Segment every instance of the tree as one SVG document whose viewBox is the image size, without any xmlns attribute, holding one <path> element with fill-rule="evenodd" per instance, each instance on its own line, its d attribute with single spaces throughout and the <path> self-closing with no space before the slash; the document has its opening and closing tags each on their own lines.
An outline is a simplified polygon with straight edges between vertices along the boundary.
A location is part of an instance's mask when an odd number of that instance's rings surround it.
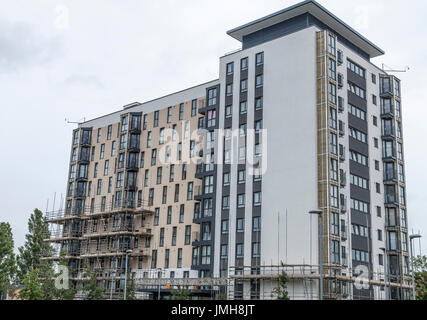
<svg viewBox="0 0 427 320">
<path fill-rule="evenodd" d="M 289 300 L 287 288 L 288 278 L 286 272 L 282 269 L 282 271 L 278 278 L 278 285 L 277 287 L 273 289 L 273 295 L 276 295 L 278 300 Z M 283 262 L 281 264 L 282 268 L 284 268 L 285 266 Z"/>
<path fill-rule="evenodd" d="M 9 223 L 1 222 L 0 225 L 0 297 L 7 292 L 8 289 L 11 285 L 13 283 L 16 272 L 16 263 L 14 251 L 14 244 L 12 232 L 11 228 Z"/>
<path fill-rule="evenodd" d="M 41 257 L 48 257 L 53 255 L 54 251 L 53 247 L 48 243 L 43 240 L 50 237 L 49 226 L 40 210 L 35 209 L 33 214 L 31 214 L 28 223 L 28 234 L 25 236 L 26 240 L 24 246 L 19 248 L 19 253 L 17 261 L 18 269 L 18 281 L 21 282 L 27 273 L 35 269 L 39 269 L 39 274 L 44 275 L 50 273 L 50 269 L 52 269 L 52 263 L 47 261 L 42 261 Z"/>
<path fill-rule="evenodd" d="M 171 300 L 189 300 L 191 295 L 191 291 L 182 287 L 179 286 L 177 290 L 174 290 L 171 292 L 172 296 Z"/>
<path fill-rule="evenodd" d="M 416 294 L 416 299 L 419 300 L 427 300 L 427 257 L 425 256 L 419 256 L 415 258 L 414 259 L 414 275 Z"/>
<path fill-rule="evenodd" d="M 25 300 L 44 300 L 44 296 L 42 284 L 40 278 L 39 269 L 33 269 L 24 275 L 22 280 L 23 288 L 19 291 L 18 298 Z"/>
<path fill-rule="evenodd" d="M 60 288 L 55 287 L 54 295 L 55 299 L 60 300 L 73 300 L 75 296 L 77 291 L 75 287 L 73 286 L 71 281 L 68 279 L 64 279 L 62 280 L 68 282 L 63 284 L 66 284 L 68 288 Z M 68 268 L 67 260 L 65 258 L 65 252 L 61 251 L 60 255 L 60 259 L 58 265 L 59 267 Z M 61 272 L 57 272 L 56 274 L 55 272 L 55 280 L 59 277 L 63 277 L 63 275 Z"/>
<path fill-rule="evenodd" d="M 134 279 L 134 275 L 131 276 L 131 277 L 127 279 L 127 285 L 126 300 L 137 300 L 136 295 L 136 287 Z M 124 291 L 123 294 L 124 296 Z"/>
<path fill-rule="evenodd" d="M 93 270 L 87 269 L 84 274 L 85 279 L 86 278 L 83 282 L 83 291 L 86 293 L 85 300 L 104 300 L 105 298 L 105 289 L 99 286 L 97 278 L 98 274 L 96 270 Z"/>
</svg>

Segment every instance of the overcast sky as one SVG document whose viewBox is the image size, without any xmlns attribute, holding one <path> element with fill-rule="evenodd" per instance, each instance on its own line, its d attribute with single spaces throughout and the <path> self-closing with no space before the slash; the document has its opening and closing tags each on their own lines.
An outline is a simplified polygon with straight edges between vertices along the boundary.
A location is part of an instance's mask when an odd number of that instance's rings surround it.
<svg viewBox="0 0 427 320">
<path fill-rule="evenodd" d="M 1 0 L 0 21 L 0 132 L 1 143 L 0 172 L 0 221 L 6 221 L 12 224 L 16 246 L 23 245 L 29 216 L 35 207 L 45 210 L 47 198 L 52 203 L 55 191 L 58 205 L 60 194 L 65 192 L 69 160 L 71 133 L 75 125 L 66 123 L 65 119 L 76 121 L 93 118 L 121 109 L 123 105 L 136 101 L 142 102 L 218 78 L 219 58 L 225 53 L 239 48 L 241 43 L 226 35 L 226 31 L 299 2 L 294 0 L 128 0 L 62 0 Z M 319 0 L 320 3 L 384 50 L 386 55 L 372 60 L 376 64 L 401 69 L 409 65 L 410 72 L 397 75 L 402 79 L 404 131 L 406 159 L 409 225 L 416 230 L 427 231 L 427 220 L 425 213 L 427 170 L 426 126 L 427 112 L 427 91 L 425 87 L 427 71 L 426 51 L 427 47 L 425 14 L 427 10 L 427 2 L 422 0 L 391 0 L 361 1 Z M 427 232 L 423 233 L 423 252 L 427 252 Z"/>
</svg>

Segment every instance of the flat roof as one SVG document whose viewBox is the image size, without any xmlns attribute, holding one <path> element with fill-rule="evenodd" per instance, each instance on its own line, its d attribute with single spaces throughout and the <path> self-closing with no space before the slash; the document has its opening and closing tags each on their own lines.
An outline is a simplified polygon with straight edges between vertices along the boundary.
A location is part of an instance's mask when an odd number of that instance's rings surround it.
<svg viewBox="0 0 427 320">
<path fill-rule="evenodd" d="M 376 57 L 384 54 L 384 51 L 364 37 L 359 33 L 314 0 L 307 0 L 256 20 L 243 25 L 228 31 L 227 34 L 241 42 L 243 41 L 243 37 L 250 34 L 298 16 L 307 13 L 309 13 L 330 28 L 367 53 L 371 58 Z"/>
</svg>

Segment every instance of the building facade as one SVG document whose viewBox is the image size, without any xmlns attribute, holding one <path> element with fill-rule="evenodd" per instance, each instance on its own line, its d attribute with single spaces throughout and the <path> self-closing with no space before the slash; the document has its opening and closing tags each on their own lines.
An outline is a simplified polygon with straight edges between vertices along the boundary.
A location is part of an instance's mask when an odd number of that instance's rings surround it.
<svg viewBox="0 0 427 320">
<path fill-rule="evenodd" d="M 154 279 L 159 276 L 174 288 L 174 279 L 224 279 L 216 285 L 187 283 L 201 295 L 214 290 L 232 299 L 272 299 L 278 273 L 285 269 L 289 277 L 288 291 L 293 299 L 319 299 L 320 263 L 323 267 L 323 297 L 331 299 L 408 299 L 408 240 L 403 142 L 401 85 L 399 80 L 371 63 L 370 59 L 382 55 L 383 51 L 314 1 L 305 1 L 296 5 L 227 32 L 242 43 L 242 49 L 220 58 L 219 79 L 145 103 L 134 103 L 115 113 L 82 123 L 73 133 L 65 210 L 48 215 L 48 221 L 61 226 L 48 240 L 57 243 L 74 271 L 75 279 L 81 278 L 84 269 L 101 269 L 100 279 L 108 290 L 120 290 L 121 281 L 115 280 L 127 267 L 136 279 Z M 156 287 L 147 280 L 140 290 L 153 297 Z M 320 219 L 308 213 L 318 209 Z"/>
</svg>

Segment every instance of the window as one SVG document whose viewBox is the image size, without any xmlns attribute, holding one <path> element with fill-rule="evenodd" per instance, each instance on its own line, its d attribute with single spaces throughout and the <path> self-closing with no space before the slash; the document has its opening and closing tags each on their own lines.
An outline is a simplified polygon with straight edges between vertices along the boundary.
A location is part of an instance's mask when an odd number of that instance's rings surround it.
<svg viewBox="0 0 427 320">
<path fill-rule="evenodd" d="M 76 176 L 76 165 L 71 165 L 70 168 L 70 179 L 74 179 Z"/>
<path fill-rule="evenodd" d="M 187 164 L 183 164 L 182 167 L 182 180 L 186 180 L 187 168 Z"/>
<path fill-rule="evenodd" d="M 213 175 L 209 176 L 206 176 L 204 179 L 204 193 L 207 194 L 213 193 L 214 188 L 213 181 Z"/>
<path fill-rule="evenodd" d="M 213 88 L 208 90 L 208 106 L 216 105 L 217 103 L 217 88 Z"/>
<path fill-rule="evenodd" d="M 248 88 L 248 81 L 247 79 L 243 79 L 242 81 L 241 79 L 241 87 L 240 85 L 241 92 L 246 92 Z"/>
<path fill-rule="evenodd" d="M 237 207 L 240 208 L 244 208 L 245 206 L 245 194 L 239 194 L 237 197 Z"/>
<path fill-rule="evenodd" d="M 178 251 L 178 256 L 176 264 L 177 268 L 182 268 L 182 248 L 179 248 Z"/>
<path fill-rule="evenodd" d="M 356 175 L 350 174 L 350 183 L 353 185 L 360 187 L 360 188 L 368 190 L 369 188 L 369 182 L 367 179 L 360 177 Z"/>
<path fill-rule="evenodd" d="M 336 104 L 336 87 L 333 83 L 329 83 L 328 86 L 328 92 L 329 102 Z"/>
<path fill-rule="evenodd" d="M 210 127 L 215 126 L 216 124 L 216 110 L 212 110 L 208 111 L 208 117 L 207 126 Z"/>
<path fill-rule="evenodd" d="M 333 59 L 329 58 L 328 69 L 328 74 L 331 79 L 336 80 L 336 63 Z"/>
<path fill-rule="evenodd" d="M 79 143 L 79 131 L 75 131 L 73 135 L 73 144 L 75 145 Z"/>
<path fill-rule="evenodd" d="M 258 97 L 260 98 L 256 98 L 255 101 L 255 110 L 261 110 L 263 107 L 263 97 Z"/>
<path fill-rule="evenodd" d="M 350 160 L 351 160 L 365 166 L 368 166 L 368 158 L 365 156 L 361 154 L 354 151 L 350 150 Z"/>
<path fill-rule="evenodd" d="M 361 67 L 355 63 L 349 60 L 347 60 L 347 68 L 360 76 L 360 77 L 365 78 L 365 70 Z"/>
<path fill-rule="evenodd" d="M 390 158 L 394 157 L 394 152 L 393 141 L 387 140 L 383 140 L 383 157 L 386 158 Z"/>
<path fill-rule="evenodd" d="M 381 193 L 380 186 L 380 184 L 378 183 L 376 183 L 376 191 L 379 195 Z"/>
<path fill-rule="evenodd" d="M 224 210 L 228 210 L 230 206 L 230 197 L 228 196 L 223 196 L 222 203 L 222 209 Z"/>
<path fill-rule="evenodd" d="M 363 99 L 366 99 L 366 91 L 363 89 L 350 82 L 348 82 L 348 90 L 359 97 Z"/>
<path fill-rule="evenodd" d="M 160 210 L 159 208 L 155 208 L 155 211 L 153 223 L 154 226 L 158 226 L 159 224 L 159 216 Z"/>
<path fill-rule="evenodd" d="M 228 255 L 228 244 L 222 244 L 221 247 L 221 251 L 220 255 L 221 259 L 227 259 Z"/>
<path fill-rule="evenodd" d="M 242 59 L 241 60 L 241 70 L 243 71 L 248 69 L 248 59 L 247 57 Z"/>
<path fill-rule="evenodd" d="M 382 230 L 377 229 L 379 230 L 377 230 L 377 235 L 378 241 L 382 241 L 383 239 L 382 234 Z"/>
<path fill-rule="evenodd" d="M 244 232 L 245 227 L 244 218 L 238 218 L 236 221 L 236 231 L 240 233 Z"/>
<path fill-rule="evenodd" d="M 259 217 L 254 217 L 253 219 L 252 230 L 253 232 L 257 232 L 261 231 L 261 218 Z"/>
<path fill-rule="evenodd" d="M 151 148 L 152 142 L 151 144 L 152 133 L 150 130 L 147 134 L 147 148 Z"/>
<path fill-rule="evenodd" d="M 247 112 L 247 101 L 244 101 L 240 102 L 240 108 L 239 110 L 240 114 L 246 114 Z"/>
<path fill-rule="evenodd" d="M 172 246 L 176 246 L 177 231 L 177 227 L 173 227 L 172 232 L 172 239 L 171 244 Z"/>
<path fill-rule="evenodd" d="M 232 96 L 233 94 L 233 84 L 231 83 L 232 84 L 227 84 L 226 89 L 226 96 Z"/>
<path fill-rule="evenodd" d="M 165 136 L 165 128 L 161 128 L 160 130 L 159 139 L 159 143 L 160 145 L 164 144 Z"/>
<path fill-rule="evenodd" d="M 232 61 L 230 64 L 229 62 L 226 66 L 226 74 L 229 75 L 233 74 L 234 72 L 234 64 Z"/>
<path fill-rule="evenodd" d="M 374 74 L 372 74 L 372 83 L 376 84 L 376 75 Z"/>
<path fill-rule="evenodd" d="M 163 228 L 160 229 L 159 240 L 159 246 L 162 247 L 164 246 L 164 233 L 165 229 Z"/>
<path fill-rule="evenodd" d="M 330 107 L 330 115 L 329 124 L 331 128 L 336 130 L 337 128 L 337 112 L 335 108 Z"/>
<path fill-rule="evenodd" d="M 156 165 L 157 149 L 152 149 L 151 164 L 151 166 L 155 166 Z"/>
<path fill-rule="evenodd" d="M 223 185 L 226 186 L 230 185 L 230 173 L 224 173 L 223 178 Z"/>
<path fill-rule="evenodd" d="M 365 202 L 359 200 L 353 199 L 351 199 L 350 204 L 351 209 L 359 211 L 365 213 L 369 214 L 369 204 Z"/>
<path fill-rule="evenodd" d="M 191 115 L 193 117 L 197 115 L 197 99 L 194 99 L 193 101 L 192 99 Z"/>
<path fill-rule="evenodd" d="M 168 107 L 167 112 L 167 123 L 171 123 L 172 119 L 172 107 Z"/>
<path fill-rule="evenodd" d="M 163 186 L 162 193 L 162 204 L 166 204 L 167 200 L 167 186 Z"/>
<path fill-rule="evenodd" d="M 222 220 L 221 223 L 221 233 L 225 235 L 226 234 L 228 234 L 229 227 L 228 220 Z"/>
<path fill-rule="evenodd" d="M 111 193 L 112 191 L 113 177 L 109 177 L 108 188 L 108 193 Z"/>
<path fill-rule="evenodd" d="M 337 138 L 336 134 L 332 133 L 330 133 L 330 152 L 336 155 L 337 153 Z"/>
<path fill-rule="evenodd" d="M 189 245 L 191 241 L 191 225 L 187 225 L 185 228 L 185 238 L 184 243 L 185 245 Z"/>
<path fill-rule="evenodd" d="M 336 41 L 335 37 L 330 34 L 328 34 L 328 51 L 331 55 L 335 56 L 336 54 Z"/>
<path fill-rule="evenodd" d="M 400 82 L 396 79 L 394 79 L 394 92 L 397 97 L 400 97 Z"/>
<path fill-rule="evenodd" d="M 366 112 L 350 104 L 348 104 L 349 109 L 349 113 L 353 115 L 362 120 L 366 121 Z"/>
<path fill-rule="evenodd" d="M 187 200 L 193 200 L 193 182 L 189 182 L 187 188 Z"/>
<path fill-rule="evenodd" d="M 399 142 L 397 142 L 397 154 L 398 160 L 404 161 L 403 160 L 403 148 L 401 143 Z"/>
<path fill-rule="evenodd" d="M 174 202 L 179 202 L 179 184 L 175 184 L 174 200 Z"/>
<path fill-rule="evenodd" d="M 377 105 L 377 96 L 376 95 L 372 95 L 372 103 L 375 105 Z"/>
<path fill-rule="evenodd" d="M 351 137 L 354 139 L 364 143 L 367 143 L 367 135 L 364 133 L 358 130 L 351 127 L 349 127 L 349 132 Z"/>
<path fill-rule="evenodd" d="M 244 245 L 242 244 L 236 244 L 236 259 L 242 259 L 244 256 Z"/>
<path fill-rule="evenodd" d="M 107 176 L 108 175 L 109 167 L 109 160 L 105 160 L 104 167 L 104 176 Z"/>
<path fill-rule="evenodd" d="M 256 66 L 262 65 L 264 62 L 264 54 L 262 51 L 261 53 L 257 53 L 256 56 Z"/>
<path fill-rule="evenodd" d="M 239 170 L 241 171 L 238 171 L 238 183 L 241 184 L 245 183 L 246 179 L 246 175 L 245 172 L 247 171 L 243 170 Z"/>
<path fill-rule="evenodd" d="M 331 169 L 330 167 L 331 173 L 331 179 L 335 181 L 338 181 L 338 161 L 334 159 L 331 159 Z"/>
<path fill-rule="evenodd" d="M 157 170 L 157 177 L 156 182 L 157 184 L 161 184 L 162 182 L 162 167 L 158 167 Z"/>
<path fill-rule="evenodd" d="M 202 246 L 201 249 L 201 261 L 202 265 L 206 265 L 210 264 L 211 248 L 211 246 L 207 245 L 209 246 Z"/>
<path fill-rule="evenodd" d="M 194 157 L 195 143 L 195 141 L 191 140 L 190 142 L 189 153 L 189 157 L 192 158 Z"/>
<path fill-rule="evenodd" d="M 332 184 L 330 190 L 331 194 L 330 196 L 331 206 L 338 208 L 338 187 L 333 185 Z"/>
<path fill-rule="evenodd" d="M 229 118 L 232 117 L 232 105 L 229 105 L 225 107 L 225 118 Z"/>
<path fill-rule="evenodd" d="M 252 258 L 259 258 L 260 256 L 260 243 L 258 242 L 253 242 L 252 245 Z"/>
<path fill-rule="evenodd" d="M 155 111 L 154 116 L 154 118 L 153 127 L 157 127 L 159 123 L 159 111 Z"/>
<path fill-rule="evenodd" d="M 255 85 L 256 83 L 256 88 L 259 88 L 263 86 L 263 75 L 261 74 L 262 75 L 257 75 L 256 78 Z"/>
<path fill-rule="evenodd" d="M 205 222 L 207 223 L 202 223 L 201 228 L 202 235 L 202 239 L 203 241 L 207 241 L 211 240 L 211 223 L 209 222 Z"/>
<path fill-rule="evenodd" d="M 96 178 L 98 173 L 98 163 L 95 163 L 94 170 L 94 178 Z"/>
<path fill-rule="evenodd" d="M 261 201 L 262 195 L 261 197 L 261 192 L 254 192 L 253 205 L 256 206 L 261 206 Z"/>
<path fill-rule="evenodd" d="M 405 197 L 405 191 L 404 187 L 400 186 L 399 187 L 399 202 L 401 205 L 405 205 L 406 204 Z"/>
<path fill-rule="evenodd" d="M 262 124 L 263 124 L 262 120 L 257 120 L 259 121 L 255 121 L 255 133 L 259 133 L 262 129 Z"/>
</svg>

